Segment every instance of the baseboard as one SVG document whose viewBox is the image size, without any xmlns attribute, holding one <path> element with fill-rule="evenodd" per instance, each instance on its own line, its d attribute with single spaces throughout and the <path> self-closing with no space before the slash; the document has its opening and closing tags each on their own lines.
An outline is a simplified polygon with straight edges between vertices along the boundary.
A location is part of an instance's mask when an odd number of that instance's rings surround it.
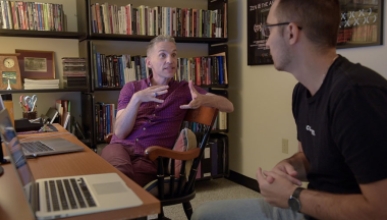
<svg viewBox="0 0 387 220">
<path fill-rule="evenodd" d="M 230 170 L 229 169 L 229 174 L 226 178 L 230 180 L 246 187 L 258 192 L 260 192 L 258 185 L 257 180 L 243 175 L 237 172 Z"/>
</svg>

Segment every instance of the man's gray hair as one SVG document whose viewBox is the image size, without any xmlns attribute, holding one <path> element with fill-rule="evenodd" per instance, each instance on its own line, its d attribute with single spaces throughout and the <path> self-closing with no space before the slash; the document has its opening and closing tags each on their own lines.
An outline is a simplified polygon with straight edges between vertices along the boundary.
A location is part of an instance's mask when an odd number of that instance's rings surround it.
<svg viewBox="0 0 387 220">
<path fill-rule="evenodd" d="M 156 37 L 151 40 L 150 43 L 147 48 L 147 56 L 149 56 L 149 54 L 153 48 L 156 43 L 163 42 L 170 42 L 176 44 L 175 39 L 169 35 L 160 35 Z"/>
</svg>

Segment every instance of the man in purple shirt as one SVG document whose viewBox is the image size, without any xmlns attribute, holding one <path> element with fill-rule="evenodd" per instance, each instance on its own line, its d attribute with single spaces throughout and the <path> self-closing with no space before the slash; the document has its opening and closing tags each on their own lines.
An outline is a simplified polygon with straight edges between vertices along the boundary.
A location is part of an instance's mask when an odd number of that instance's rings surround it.
<svg viewBox="0 0 387 220">
<path fill-rule="evenodd" d="M 155 145 L 162 146 L 171 149 L 178 136 L 180 127 L 187 109 L 193 109 L 203 106 L 215 107 L 224 112 L 233 112 L 233 104 L 226 98 L 209 93 L 201 88 L 196 86 L 191 82 L 178 82 L 173 79 L 176 71 L 177 61 L 177 51 L 175 42 L 173 37 L 167 36 L 158 36 L 151 41 L 147 49 L 147 56 L 146 65 L 152 69 L 152 74 L 149 78 L 138 81 L 126 83 L 120 93 L 118 103 L 116 119 L 113 136 L 110 144 L 103 149 L 101 156 L 111 164 L 140 185 L 143 186 L 156 178 L 157 169 L 157 165 L 144 157 L 144 152 L 147 147 Z"/>
</svg>

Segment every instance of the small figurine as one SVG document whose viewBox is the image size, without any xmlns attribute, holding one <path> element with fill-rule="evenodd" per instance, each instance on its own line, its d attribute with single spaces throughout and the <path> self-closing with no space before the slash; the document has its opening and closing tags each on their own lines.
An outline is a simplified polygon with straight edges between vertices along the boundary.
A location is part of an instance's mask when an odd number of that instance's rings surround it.
<svg viewBox="0 0 387 220">
<path fill-rule="evenodd" d="M 8 85 L 6 90 L 12 90 L 9 78 L 8 80 Z"/>
</svg>

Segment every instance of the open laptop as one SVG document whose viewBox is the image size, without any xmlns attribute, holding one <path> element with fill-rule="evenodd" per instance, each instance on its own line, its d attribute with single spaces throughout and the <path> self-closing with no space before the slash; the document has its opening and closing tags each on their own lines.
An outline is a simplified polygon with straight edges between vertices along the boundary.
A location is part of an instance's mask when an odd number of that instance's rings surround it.
<svg viewBox="0 0 387 220">
<path fill-rule="evenodd" d="M 25 156 L 30 157 L 35 157 L 39 156 L 66 153 L 82 151 L 84 150 L 83 147 L 73 143 L 65 139 L 61 138 L 54 138 L 50 139 L 43 139 L 38 141 L 26 142 L 22 143 L 22 148 L 25 155 Z M 7 114 L 3 114 L 0 118 L 0 124 L 4 124 L 6 120 L 10 120 L 9 117 L 8 112 Z M 0 111 L 4 108 L 5 110 L 3 101 L 0 95 Z M 8 117 L 8 119 L 4 118 Z"/>
<path fill-rule="evenodd" d="M 35 180 L 24 155 L 14 129 L 9 118 L 7 109 L 0 110 L 0 133 L 9 155 L 12 163 L 16 170 L 31 208 L 37 219 L 53 219 L 80 215 L 138 206 L 143 203 L 138 197 L 124 182 L 116 173 L 95 174 L 89 175 L 49 178 L 39 179 Z"/>
</svg>

